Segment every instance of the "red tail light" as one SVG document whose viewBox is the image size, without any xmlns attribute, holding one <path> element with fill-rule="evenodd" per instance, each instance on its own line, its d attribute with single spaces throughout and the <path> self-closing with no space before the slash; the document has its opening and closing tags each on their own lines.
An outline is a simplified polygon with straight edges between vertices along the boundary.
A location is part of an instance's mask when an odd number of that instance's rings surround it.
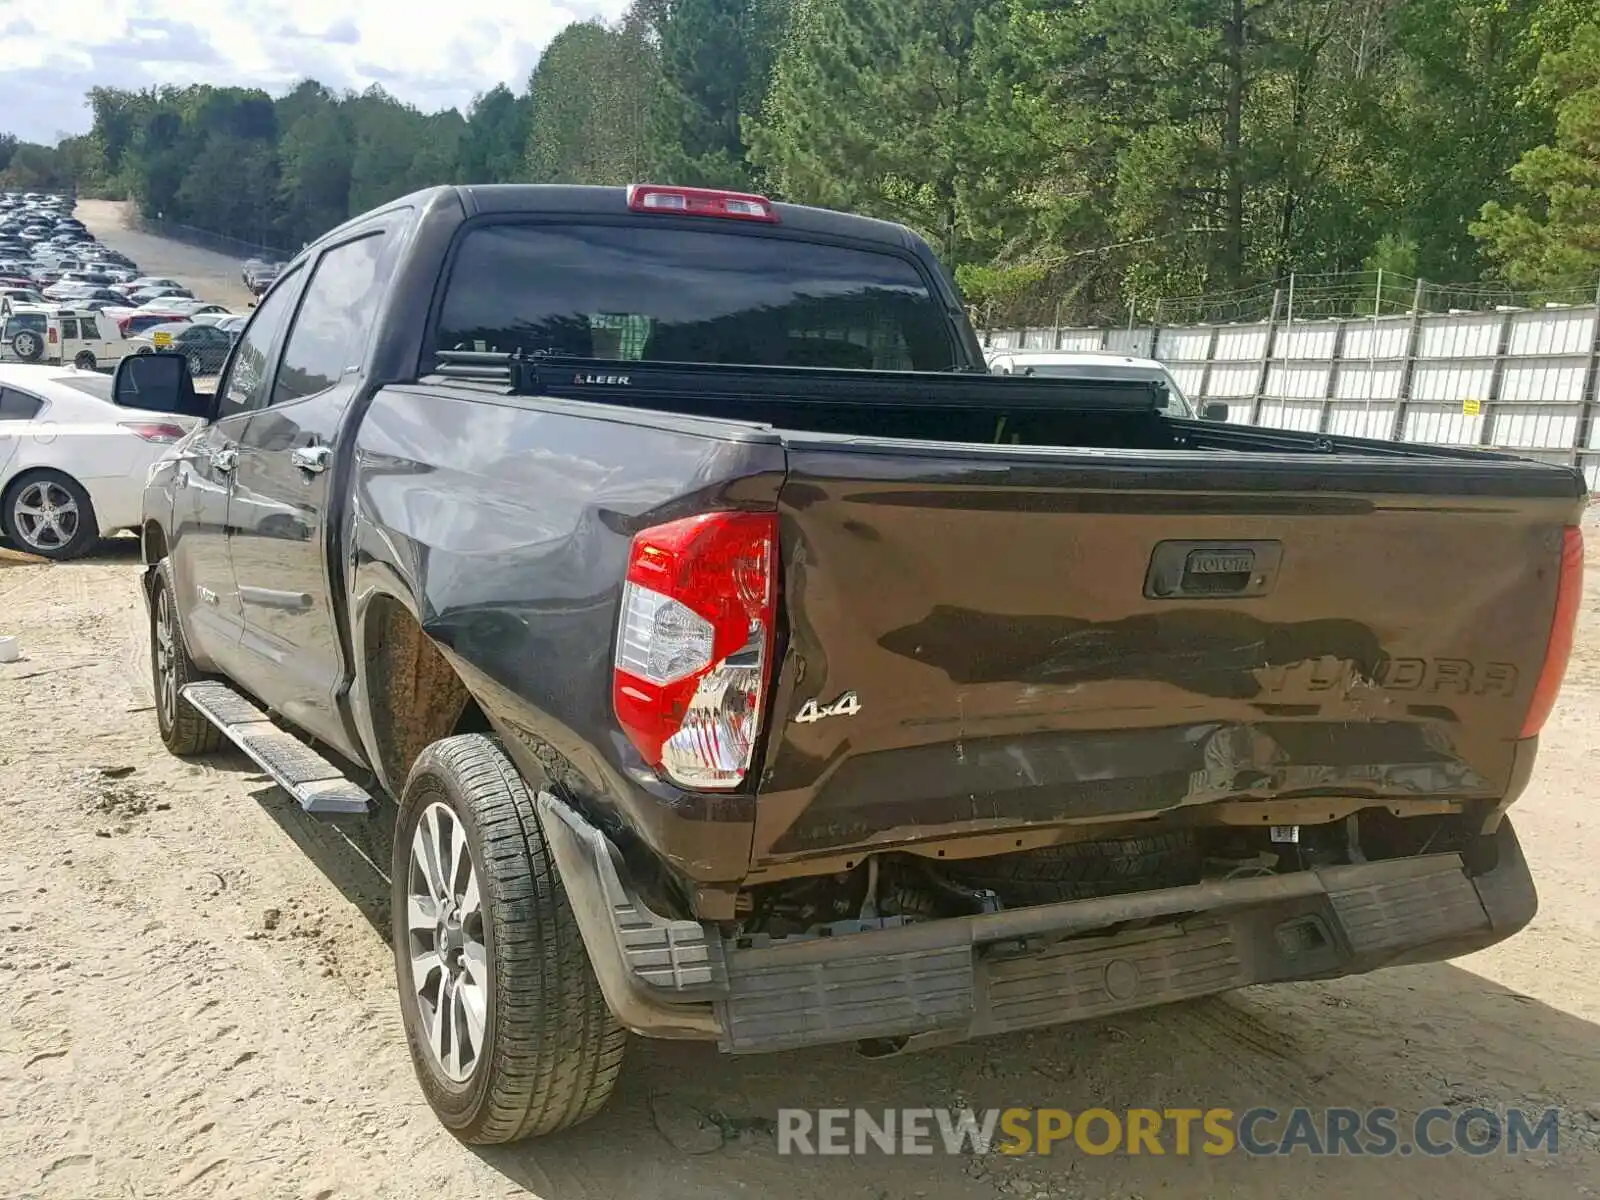
<svg viewBox="0 0 1600 1200">
<path fill-rule="evenodd" d="M 780 220 L 771 200 L 758 195 L 711 189 L 637 184 L 628 188 L 628 205 L 632 211 L 715 217 L 776 223 Z"/>
<path fill-rule="evenodd" d="M 183 438 L 187 431 L 180 425 L 169 423 L 153 423 L 125 422 L 118 425 L 146 441 L 158 443 L 173 443 Z"/>
<path fill-rule="evenodd" d="M 716 512 L 643 530 L 633 540 L 615 648 L 613 700 L 621 727 L 646 761 L 681 787 L 724 791 L 741 786 L 751 765 L 773 653 L 776 588 L 777 519 L 774 514 Z"/>
<path fill-rule="evenodd" d="M 56 327 L 50 326 L 48 329 L 48 342 L 51 344 L 56 344 L 58 340 L 58 331 Z"/>
<path fill-rule="evenodd" d="M 1584 544 L 1581 528 L 1565 527 L 1563 534 L 1556 601 L 1543 667 L 1538 678 L 1520 736 L 1524 738 L 1535 736 L 1541 731 L 1553 708 L 1568 666 L 1582 594 L 1584 565 Z"/>
</svg>

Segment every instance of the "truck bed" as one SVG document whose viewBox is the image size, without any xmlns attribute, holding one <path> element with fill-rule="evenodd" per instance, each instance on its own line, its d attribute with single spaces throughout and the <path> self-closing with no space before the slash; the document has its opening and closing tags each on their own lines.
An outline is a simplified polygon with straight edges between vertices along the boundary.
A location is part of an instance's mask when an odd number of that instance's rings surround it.
<svg viewBox="0 0 1600 1200">
<path fill-rule="evenodd" d="M 996 414 L 905 398 L 894 404 L 746 390 L 735 419 L 715 394 L 626 394 L 604 385 L 531 396 L 451 380 L 383 390 L 362 425 L 361 511 L 425 571 L 426 626 L 478 694 L 504 697 L 498 718 L 519 731 L 527 761 L 562 760 L 569 790 L 694 879 L 721 880 L 790 872 L 861 849 L 1131 819 L 1214 802 L 1357 796 L 1373 801 L 1496 801 L 1513 785 L 1525 719 L 1546 653 L 1566 526 L 1578 519 L 1584 487 L 1573 471 L 1511 458 L 1166 419 L 1146 411 L 1058 411 L 1023 405 L 1007 424 L 1022 435 L 1074 433 L 1091 446 L 1053 446 L 915 438 L 914 429 L 995 428 Z M 614 637 L 617 589 L 632 530 L 668 516 L 730 505 L 780 512 L 780 652 L 756 789 L 735 795 L 684 794 L 639 768 L 615 733 L 602 663 Z M 745 369 L 789 382 L 793 372 Z"/>
</svg>

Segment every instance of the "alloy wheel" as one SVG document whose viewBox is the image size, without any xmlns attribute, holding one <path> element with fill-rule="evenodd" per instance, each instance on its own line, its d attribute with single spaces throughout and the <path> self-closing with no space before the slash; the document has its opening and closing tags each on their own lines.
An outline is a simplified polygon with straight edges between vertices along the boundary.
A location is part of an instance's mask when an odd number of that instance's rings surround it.
<svg viewBox="0 0 1600 1200">
<path fill-rule="evenodd" d="M 80 516 L 77 500 L 58 483 L 48 480 L 37 480 L 21 488 L 13 503 L 13 515 L 18 535 L 27 545 L 40 550 L 55 550 L 67 546 L 78 533 Z"/>
<path fill-rule="evenodd" d="M 165 586 L 156 589 L 152 648 L 156 698 L 162 723 L 168 729 L 175 723 L 177 704 L 176 640 L 174 630 L 171 601 Z"/>
<path fill-rule="evenodd" d="M 479 874 L 463 825 L 449 806 L 435 802 L 423 811 L 412 839 L 407 885 L 407 924 L 411 979 L 426 1039 L 434 1062 L 452 1082 L 468 1081 L 484 1052 L 490 982 Z"/>
</svg>

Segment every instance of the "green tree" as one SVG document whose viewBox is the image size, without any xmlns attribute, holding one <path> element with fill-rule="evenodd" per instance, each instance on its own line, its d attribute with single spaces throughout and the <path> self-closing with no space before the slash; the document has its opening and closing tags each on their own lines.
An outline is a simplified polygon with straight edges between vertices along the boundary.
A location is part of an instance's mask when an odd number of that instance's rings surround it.
<svg viewBox="0 0 1600 1200">
<path fill-rule="evenodd" d="M 631 20 L 613 28 L 597 22 L 569 25 L 549 43 L 530 79 L 531 130 L 525 158 L 527 177 L 533 181 L 619 185 L 644 180 L 650 160 L 648 127 L 659 78 L 658 60 L 641 21 Z"/>
<path fill-rule="evenodd" d="M 501 84 L 475 98 L 468 114 L 460 146 L 460 172 L 463 183 L 513 182 L 521 178 L 524 170 L 531 106 L 525 97 L 519 97 L 507 86 Z"/>
<path fill-rule="evenodd" d="M 904 222 L 922 231 L 949 260 L 960 264 L 981 253 L 988 236 L 982 199 L 991 162 L 987 87 L 980 71 L 980 11 L 990 7 L 982 0 L 797 0 L 762 115 L 748 124 L 752 157 L 774 191 L 791 200 L 849 209 Z"/>
<path fill-rule="evenodd" d="M 660 56 L 662 83 L 652 120 L 653 172 L 661 180 L 693 186 L 749 188 L 752 182 L 742 123 L 759 113 L 768 89 L 774 60 L 788 19 L 789 0 L 660 0 L 653 17 Z"/>
<path fill-rule="evenodd" d="M 1490 200 L 1471 232 L 1485 244 L 1488 253 L 1513 283 L 1533 287 L 1558 287 L 1576 282 L 1590 285 L 1600 273 L 1600 22 L 1579 28 L 1568 49 L 1546 52 L 1538 71 L 1539 84 L 1555 99 L 1556 124 L 1554 142 L 1527 150 L 1509 173 L 1513 185 L 1528 198 L 1508 205 Z"/>
<path fill-rule="evenodd" d="M 353 137 L 348 115 L 336 97 L 314 81 L 307 80 L 278 102 L 277 122 L 282 133 L 277 146 L 279 218 L 278 239 L 285 247 L 297 247 L 344 221 L 351 214 L 350 195 Z"/>
</svg>

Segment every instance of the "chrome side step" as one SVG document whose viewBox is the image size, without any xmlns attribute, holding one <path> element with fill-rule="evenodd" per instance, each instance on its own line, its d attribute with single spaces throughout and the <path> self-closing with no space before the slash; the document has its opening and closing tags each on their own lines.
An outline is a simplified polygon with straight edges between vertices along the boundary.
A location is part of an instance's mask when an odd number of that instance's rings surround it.
<svg viewBox="0 0 1600 1200">
<path fill-rule="evenodd" d="M 207 681 L 188 684 L 183 690 L 182 697 L 254 761 L 308 813 L 319 816 L 367 815 L 371 798 L 367 792 L 348 780 L 339 769 L 297 738 L 272 723 L 264 712 L 222 682 Z"/>
</svg>

